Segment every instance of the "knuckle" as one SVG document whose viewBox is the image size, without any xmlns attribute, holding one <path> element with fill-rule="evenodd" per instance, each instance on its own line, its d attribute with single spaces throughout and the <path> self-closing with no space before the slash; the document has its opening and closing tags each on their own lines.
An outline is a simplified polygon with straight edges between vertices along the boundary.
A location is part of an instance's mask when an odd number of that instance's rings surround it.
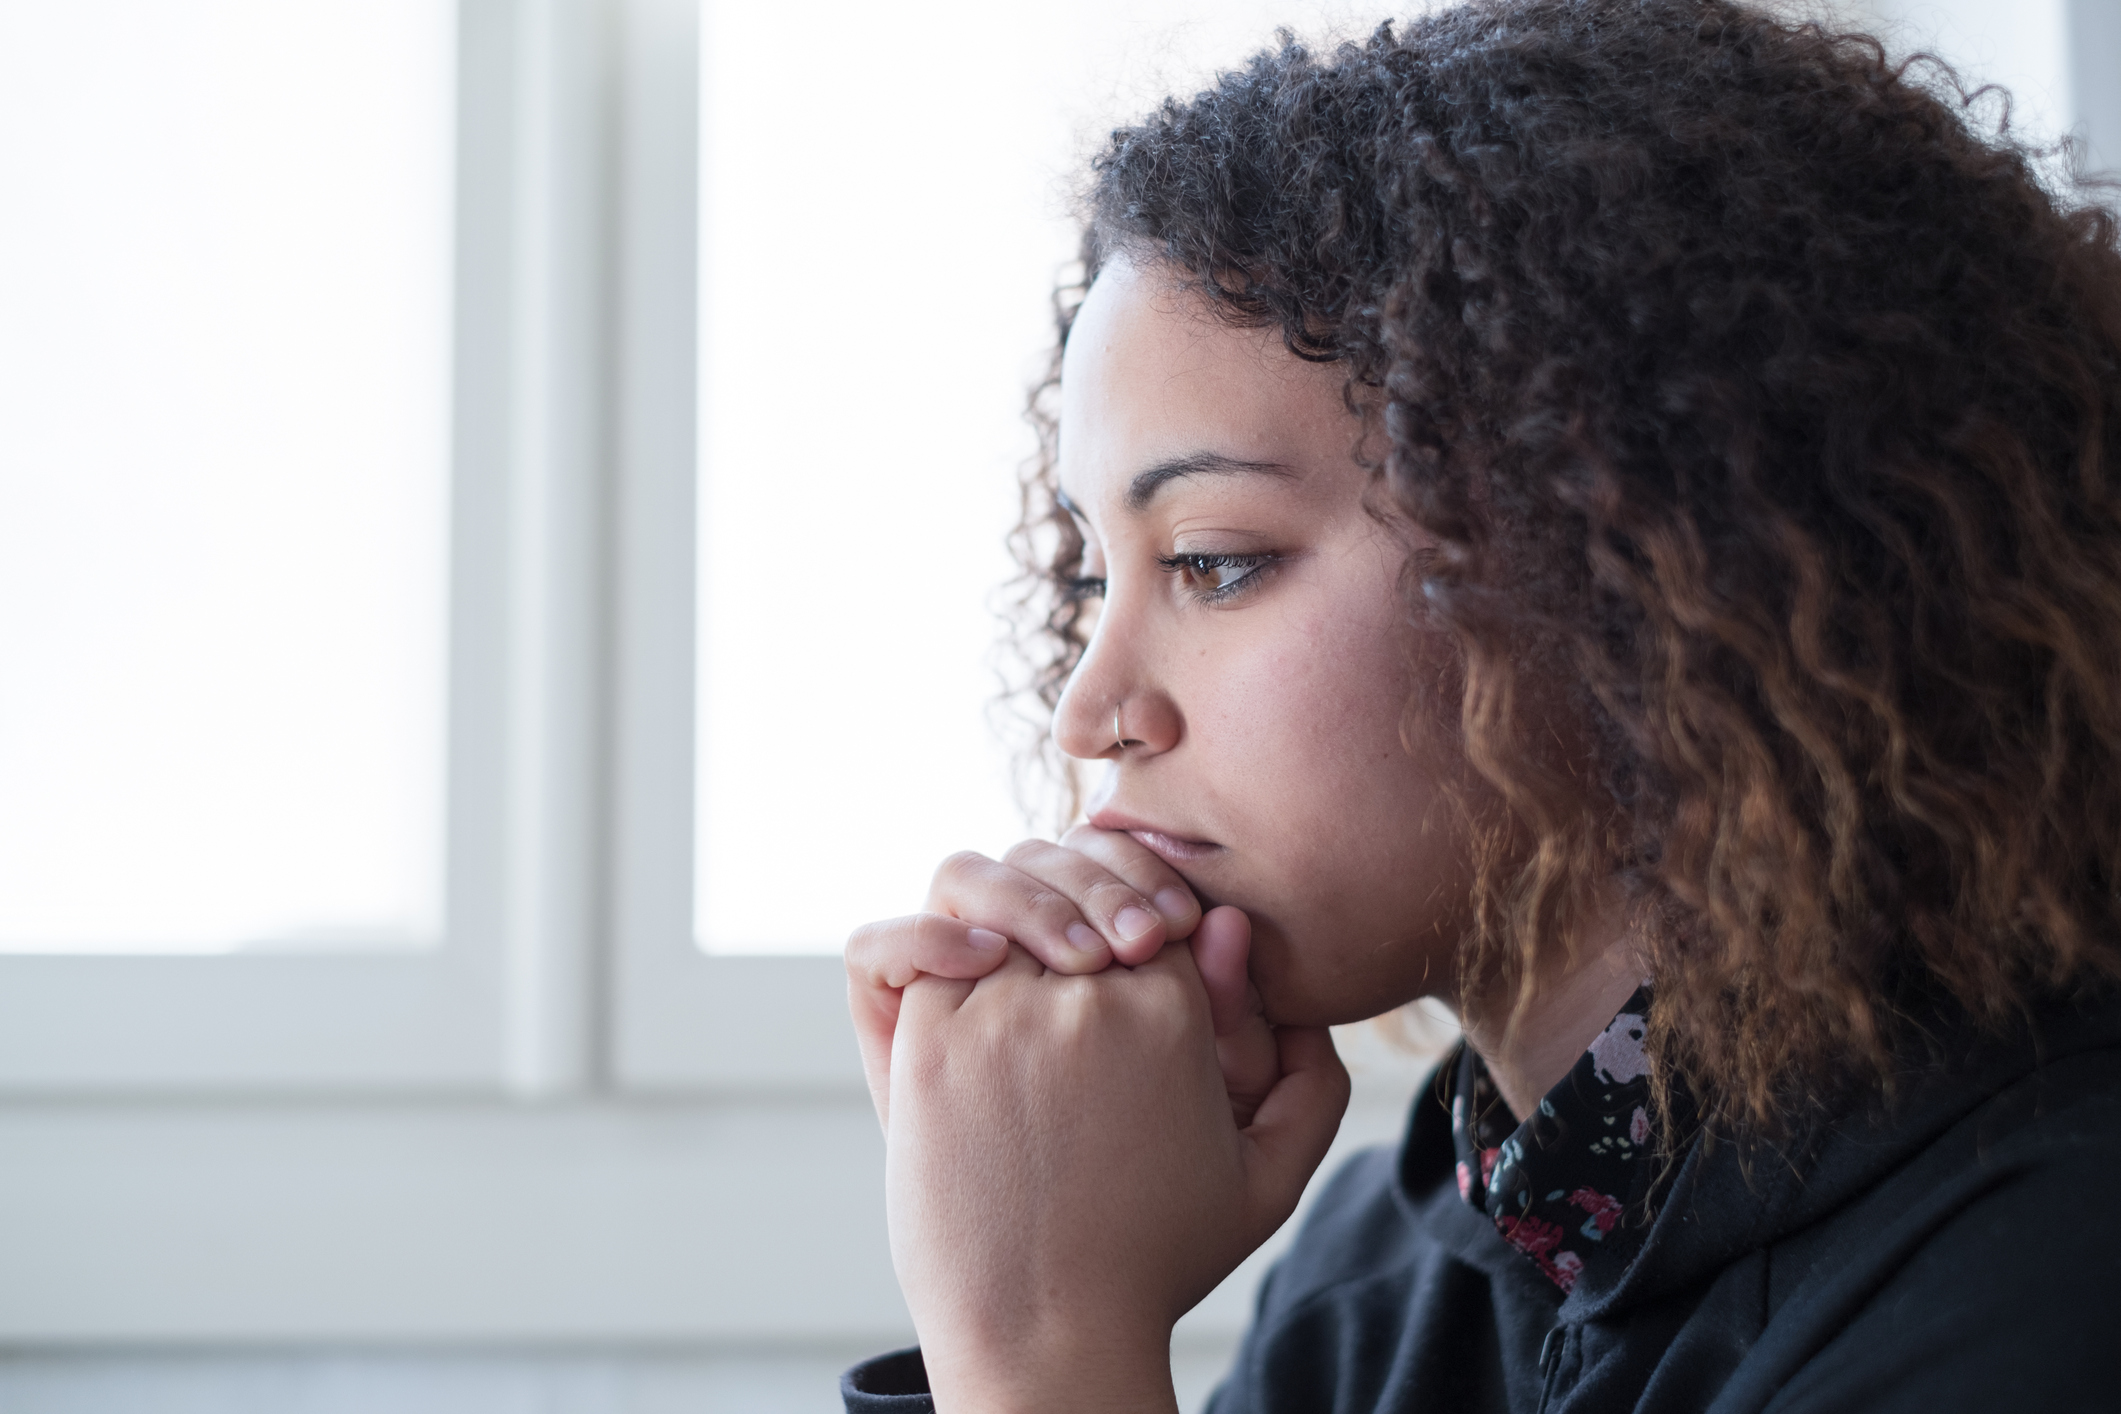
<svg viewBox="0 0 2121 1414">
<path fill-rule="evenodd" d="M 954 853 L 945 858 L 938 867 L 934 877 L 937 883 L 974 876 L 992 863 L 986 856 L 971 850 L 962 850 Z"/>
<path fill-rule="evenodd" d="M 849 971 L 861 970 L 888 949 L 893 939 L 900 932 L 907 920 L 893 919 L 867 923 L 855 928 L 848 938 L 843 953 L 843 959 Z"/>
<path fill-rule="evenodd" d="M 1054 846 L 1044 840 L 1028 839 L 1019 842 L 1009 848 L 1002 857 L 1002 862 L 1013 867 L 1020 867 L 1027 862 L 1036 859 Z"/>
<path fill-rule="evenodd" d="M 1144 983 L 1137 993 L 1148 1011 L 1162 1016 L 1192 1019 L 1195 1012 L 1206 1015 L 1207 1003 L 1202 989 L 1167 971 L 1157 971 L 1144 978 L 1137 974 L 1137 980 Z"/>
<path fill-rule="evenodd" d="M 1071 1041 L 1081 1041 L 1095 1029 L 1099 1019 L 1101 991 L 1095 976 L 1068 976 L 1053 981 L 1048 1023 L 1056 1035 Z"/>
<path fill-rule="evenodd" d="M 1065 848 L 1080 849 L 1087 844 L 1093 843 L 1107 833 L 1098 830 L 1085 823 L 1079 823 L 1068 830 L 1061 836 L 1060 843 Z"/>
<path fill-rule="evenodd" d="M 957 920 L 945 915 L 932 912 L 924 912 L 914 917 L 906 938 L 915 945 L 924 948 L 946 946 L 957 937 Z"/>
<path fill-rule="evenodd" d="M 1070 923 L 1079 919 L 1080 913 L 1072 901 L 1060 893 L 1048 887 L 1038 886 L 1029 891 L 1024 900 L 1024 909 L 1043 924 L 1063 929 Z"/>
</svg>

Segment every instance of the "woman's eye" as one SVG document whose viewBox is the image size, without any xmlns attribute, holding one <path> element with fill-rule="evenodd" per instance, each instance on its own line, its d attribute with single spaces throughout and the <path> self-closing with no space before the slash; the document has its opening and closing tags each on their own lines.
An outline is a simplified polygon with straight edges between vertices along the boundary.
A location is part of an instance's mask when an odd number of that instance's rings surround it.
<svg viewBox="0 0 2121 1414">
<path fill-rule="evenodd" d="M 1188 591 L 1205 603 L 1229 599 L 1249 588 L 1255 577 L 1276 558 L 1267 554 L 1177 554 L 1159 558 L 1159 564 L 1164 570 L 1177 576 Z"/>
<path fill-rule="evenodd" d="M 1074 602 L 1102 599 L 1106 591 L 1106 579 L 1101 576 L 1073 576 L 1061 578 L 1060 586 L 1063 599 Z"/>
</svg>

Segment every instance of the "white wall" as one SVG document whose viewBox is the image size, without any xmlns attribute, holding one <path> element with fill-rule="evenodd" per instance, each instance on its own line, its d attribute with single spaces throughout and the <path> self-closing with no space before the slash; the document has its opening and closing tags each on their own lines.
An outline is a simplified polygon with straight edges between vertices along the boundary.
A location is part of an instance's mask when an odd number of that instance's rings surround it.
<svg viewBox="0 0 2121 1414">
<path fill-rule="evenodd" d="M 829 1414 L 840 1409 L 838 1373 L 869 1350 L 852 1346 L 795 1350 L 538 1352 L 534 1353 L 275 1352 L 242 1355 L 216 1354 L 0 1355 L 0 1406 L 15 1414 L 346 1414 L 748 1414 Z M 1220 1342 L 1183 1345 L 1174 1351 L 1174 1378 L 1182 1409 L 1198 1409 L 1228 1363 Z"/>
<path fill-rule="evenodd" d="M 0 1408 L 12 1414 L 204 1414 L 329 1414 L 357 1410 L 481 1414 L 519 1411 L 800 1410 L 837 1408 L 836 1374 L 853 1360 L 911 1342 L 882 1231 L 882 1143 L 863 1095 L 773 1101 L 599 1102 L 537 1107 L 486 1103 L 9 1105 L 0 1115 Z M 1253 1286 L 1287 1234 L 1244 1265 L 1180 1327 L 1173 1367 L 1187 1409 L 1206 1398 L 1247 1318 Z M 1386 1051 L 1366 1029 L 1344 1037 L 1361 1088 L 1322 1175 L 1357 1147 L 1396 1140 L 1419 1066 Z M 82 1210 L 86 1194 L 104 1222 L 47 1222 Z"/>
<path fill-rule="evenodd" d="M 2052 138 L 2066 130 L 2078 117 L 2072 91 L 2070 36 L 2073 9 L 2092 10 L 2110 7 L 2107 0 L 1948 0 L 1867 0 L 1864 8 L 1891 49 L 1900 52 L 1927 48 L 1963 70 L 1962 78 L 2000 85 L 2012 95 L 2013 127 Z"/>
</svg>

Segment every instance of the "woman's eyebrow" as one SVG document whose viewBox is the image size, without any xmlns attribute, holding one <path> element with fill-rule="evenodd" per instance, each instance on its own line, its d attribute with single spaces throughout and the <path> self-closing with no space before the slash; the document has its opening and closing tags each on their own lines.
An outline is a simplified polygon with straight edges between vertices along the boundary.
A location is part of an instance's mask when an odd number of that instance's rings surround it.
<svg viewBox="0 0 2121 1414">
<path fill-rule="evenodd" d="M 1160 462 L 1142 471 L 1133 479 L 1126 496 L 1127 509 L 1137 513 L 1145 509 L 1162 486 L 1173 480 L 1198 475 L 1255 474 L 1294 479 L 1301 475 L 1296 469 L 1282 463 L 1249 461 L 1211 452 L 1202 451 Z"/>
</svg>

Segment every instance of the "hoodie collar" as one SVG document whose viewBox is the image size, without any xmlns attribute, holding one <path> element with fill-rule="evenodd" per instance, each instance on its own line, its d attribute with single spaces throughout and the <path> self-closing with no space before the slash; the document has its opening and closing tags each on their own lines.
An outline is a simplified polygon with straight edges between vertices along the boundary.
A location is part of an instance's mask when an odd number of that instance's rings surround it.
<svg viewBox="0 0 2121 1414">
<path fill-rule="evenodd" d="M 1573 1290 L 1590 1264 L 1623 1260 L 1639 1246 L 1651 1220 L 1658 1175 L 1650 1121 L 1649 1065 L 1643 1047 L 1651 991 L 1646 985 L 1633 995 L 1567 1074 L 1520 1124 L 1505 1106 L 1481 1057 L 1468 1046 L 1461 1048 L 1455 1070 L 1451 1110 L 1458 1190 L 1466 1202 L 1485 1213 L 1505 1242 L 1529 1259 L 1563 1294 Z"/>
<path fill-rule="evenodd" d="M 1711 1278 L 1748 1253 L 1802 1232 L 1869 1191 L 1970 1114 L 2049 1065 L 2086 1051 L 2121 1046 L 2121 995 L 2105 990 L 2044 1003 L 2005 1035 L 1985 1030 L 1944 1004 L 1931 1005 L 1920 1055 L 1903 1070 L 1890 1099 L 1823 1115 L 1782 1144 L 1703 1134 L 1685 1093 L 1676 1095 L 1673 1124 L 1687 1139 L 1667 1147 L 1638 1141 L 1631 1098 L 1648 1092 L 1618 1044 L 1647 1012 L 1648 988 L 1636 994 L 1530 1121 L 1514 1129 L 1477 1056 L 1461 1043 L 1418 1097 L 1398 1165 L 1401 1202 L 1412 1212 L 1423 1209 L 1456 1160 L 1463 1257 L 1486 1268 L 1494 1260 L 1528 1261 L 1566 1296 L 1560 1314 L 1568 1321 L 1603 1320 Z M 1595 1154 L 1590 1144 L 1625 1125 L 1630 1147 Z M 1619 1200 L 1620 1212 L 1598 1238 L 1591 1235 L 1610 1208 L 1578 1191 Z M 1515 1176 L 1503 1172 L 1504 1147 L 1513 1138 L 1521 1142 Z M 1512 1217 L 1551 1225 L 1504 1224 Z"/>
<path fill-rule="evenodd" d="M 1699 1284 L 1751 1252 L 1795 1236 L 1872 1190 L 1959 1123 L 2048 1065 L 2085 1051 L 2121 1045 L 2121 996 L 2105 991 L 2044 1003 L 2006 1034 L 1984 1029 L 1947 1004 L 1928 1006 L 1921 1049 L 1899 1075 L 1889 1098 L 1824 1113 L 1781 1145 L 1705 1134 L 1684 1114 L 1678 1123 L 1695 1132 L 1678 1149 L 1679 1161 L 1638 1248 L 1627 1261 L 1589 1264 L 1561 1311 L 1567 1321 L 1597 1320 Z"/>
</svg>

